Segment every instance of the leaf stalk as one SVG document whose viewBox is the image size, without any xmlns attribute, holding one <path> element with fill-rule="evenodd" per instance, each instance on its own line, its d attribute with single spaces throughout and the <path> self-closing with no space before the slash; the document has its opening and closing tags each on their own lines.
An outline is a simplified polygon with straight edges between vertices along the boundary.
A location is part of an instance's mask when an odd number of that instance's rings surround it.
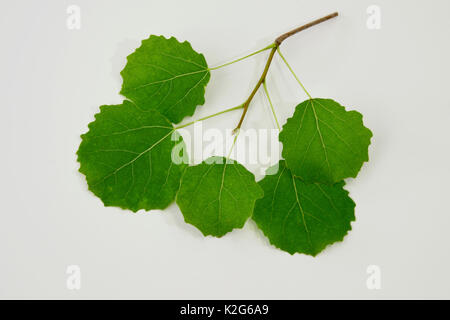
<svg viewBox="0 0 450 320">
<path fill-rule="evenodd" d="M 235 107 L 229 108 L 219 112 L 209 115 L 204 117 L 187 123 L 182 125 L 180 125 L 174 128 L 174 130 L 183 128 L 194 124 L 194 123 L 202 121 L 219 115 L 236 110 L 241 109 L 243 108 L 243 104 L 242 104 Z"/>
</svg>

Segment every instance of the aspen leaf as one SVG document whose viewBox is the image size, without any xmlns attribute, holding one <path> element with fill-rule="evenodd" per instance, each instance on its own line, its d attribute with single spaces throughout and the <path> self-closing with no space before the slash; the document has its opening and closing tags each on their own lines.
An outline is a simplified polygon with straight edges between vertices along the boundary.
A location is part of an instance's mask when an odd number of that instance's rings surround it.
<svg viewBox="0 0 450 320">
<path fill-rule="evenodd" d="M 193 115 L 197 106 L 205 103 L 205 88 L 210 78 L 210 73 L 204 56 L 193 50 L 189 42 L 180 43 L 173 37 L 167 39 L 162 36 L 151 35 L 148 39 L 142 41 L 142 45 L 127 57 L 127 64 L 121 73 L 123 80 L 121 93 L 140 107 L 146 109 L 156 109 L 174 123 L 179 123 L 184 117 Z"/>
<path fill-rule="evenodd" d="M 186 222 L 191 224 L 198 228 L 205 235 L 212 235 L 217 237 L 221 237 L 235 228 L 242 228 L 246 221 L 252 214 L 255 202 L 259 198 L 263 196 L 262 190 L 255 181 L 254 175 L 234 160 L 230 160 L 222 157 L 212 157 L 198 165 L 188 167 L 183 175 L 179 192 L 178 192 L 176 201 L 184 217 Z"/>
<path fill-rule="evenodd" d="M 253 219 L 273 245 L 291 254 L 302 253 L 314 256 L 320 252 L 328 245 L 341 240 L 351 228 L 351 221 L 355 220 L 354 212 L 355 204 L 349 196 L 347 191 L 343 189 L 344 181 L 331 185 L 317 183 L 308 184 L 293 175 L 286 165 L 284 161 L 280 161 L 277 173 L 272 175 L 267 175 L 258 183 L 264 191 L 264 197 L 256 202 Z"/>
<path fill-rule="evenodd" d="M 89 124 L 89 131 L 82 135 L 82 141 L 77 153 L 80 164 L 80 172 L 85 175 L 88 183 L 89 189 L 102 200 L 105 206 L 116 206 L 134 211 L 141 209 L 165 209 L 174 199 L 179 186 L 180 177 L 186 165 L 183 163 L 177 164 L 172 161 L 171 152 L 176 143 L 182 143 L 182 140 L 171 141 L 176 134 L 171 123 L 155 109 L 144 112 L 129 101 L 124 101 L 122 105 L 114 105 L 102 106 L 94 121 Z"/>
<path fill-rule="evenodd" d="M 346 111 L 344 107 L 330 99 L 311 99 L 301 103 L 296 107 L 294 115 L 288 119 L 279 135 L 279 139 L 283 145 L 282 155 L 286 162 L 286 166 L 297 176 L 308 182 L 318 182 L 331 184 L 349 177 L 356 177 L 363 163 L 368 160 L 368 147 L 373 133 L 363 125 L 361 113 L 354 111 Z"/>
</svg>

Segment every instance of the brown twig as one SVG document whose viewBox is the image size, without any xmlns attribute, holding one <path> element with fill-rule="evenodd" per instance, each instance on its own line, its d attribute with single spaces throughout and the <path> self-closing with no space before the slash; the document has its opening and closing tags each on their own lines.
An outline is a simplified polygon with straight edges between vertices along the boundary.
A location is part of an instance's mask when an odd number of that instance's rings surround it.
<svg viewBox="0 0 450 320">
<path fill-rule="evenodd" d="M 333 13 L 319 19 L 313 21 L 309 23 L 294 29 L 281 35 L 277 38 L 276 38 L 275 42 L 278 46 L 287 38 L 297 33 L 316 25 L 321 23 L 338 16 L 338 15 L 337 11 Z"/>
<path fill-rule="evenodd" d="M 233 131 L 234 134 L 240 129 L 244 119 L 249 107 L 250 103 L 261 85 L 265 80 L 268 71 L 278 46 L 286 39 L 291 36 L 295 34 L 304 30 L 338 16 L 338 12 L 336 12 L 326 16 L 299 27 L 292 30 L 283 34 L 276 38 L 274 42 L 274 46 L 271 50 L 267 61 L 261 76 L 250 95 L 245 102 L 243 108 L 243 112 L 239 122 L 237 126 Z"/>
</svg>

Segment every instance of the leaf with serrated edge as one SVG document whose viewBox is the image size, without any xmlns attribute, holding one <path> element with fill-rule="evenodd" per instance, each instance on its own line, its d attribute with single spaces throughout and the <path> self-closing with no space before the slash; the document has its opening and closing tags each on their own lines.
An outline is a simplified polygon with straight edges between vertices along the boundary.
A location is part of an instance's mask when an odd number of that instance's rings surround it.
<svg viewBox="0 0 450 320">
<path fill-rule="evenodd" d="M 179 123 L 184 117 L 193 115 L 197 106 L 205 103 L 205 88 L 210 78 L 210 73 L 204 56 L 193 50 L 189 42 L 180 43 L 173 37 L 167 39 L 162 36 L 151 35 L 148 39 L 144 40 L 139 48 L 127 57 L 127 63 L 121 74 L 123 78 L 121 93 L 140 107 L 147 109 L 156 109 L 174 123 Z"/>
<path fill-rule="evenodd" d="M 171 155 L 174 144 L 183 143 L 180 136 L 178 141 L 172 141 L 177 133 L 170 122 L 156 110 L 142 111 L 129 101 L 124 101 L 122 105 L 110 105 L 100 107 L 100 113 L 96 114 L 95 120 L 89 124 L 89 131 L 82 135 L 82 141 L 77 153 L 80 164 L 80 170 L 86 177 L 90 190 L 101 199 L 106 206 L 116 206 L 134 211 L 141 209 L 164 209 L 173 201 L 179 186 L 181 175 L 186 165 L 173 163 Z"/>
<path fill-rule="evenodd" d="M 363 163 L 368 160 L 368 147 L 373 133 L 363 125 L 361 114 L 355 111 L 346 111 L 344 107 L 332 100 L 315 98 L 303 102 L 298 105 L 293 116 L 288 119 L 279 135 L 279 139 L 283 145 L 282 155 L 286 161 L 287 167 L 297 176 L 308 182 L 334 183 L 349 177 L 356 177 Z"/>
<path fill-rule="evenodd" d="M 191 224 L 198 228 L 205 235 L 212 235 L 217 237 L 221 237 L 235 228 L 242 228 L 245 223 L 252 213 L 254 208 L 255 201 L 263 196 L 262 190 L 255 181 L 254 175 L 247 170 L 240 164 L 235 161 L 220 157 L 213 157 L 206 160 L 199 165 L 188 167 L 182 177 L 180 189 L 177 195 L 176 201 L 180 209 L 184 216 L 186 222 Z"/>
<path fill-rule="evenodd" d="M 278 171 L 272 175 L 267 175 L 258 183 L 264 191 L 264 197 L 256 202 L 253 219 L 268 238 L 273 245 L 291 254 L 302 253 L 314 256 L 320 252 L 328 245 L 338 241 L 342 241 L 344 237 L 351 228 L 351 221 L 355 220 L 354 212 L 355 204 L 343 187 L 345 182 L 339 182 L 333 185 L 315 183 L 309 184 L 294 176 L 286 166 L 285 161 L 280 161 Z"/>
</svg>

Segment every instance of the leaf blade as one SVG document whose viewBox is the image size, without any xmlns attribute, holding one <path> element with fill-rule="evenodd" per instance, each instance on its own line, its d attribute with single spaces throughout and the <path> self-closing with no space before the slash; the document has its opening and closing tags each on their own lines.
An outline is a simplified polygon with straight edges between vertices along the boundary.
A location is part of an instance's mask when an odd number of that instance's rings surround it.
<svg viewBox="0 0 450 320">
<path fill-rule="evenodd" d="M 256 199 L 262 197 L 262 191 L 255 181 L 254 176 L 241 165 L 239 163 L 220 157 L 212 157 L 198 165 L 187 168 L 183 175 L 180 188 L 177 196 L 176 201 L 184 217 L 186 222 L 193 225 L 201 231 L 205 236 L 210 235 L 220 237 L 236 228 L 242 228 L 245 223 L 252 213 Z"/>
<path fill-rule="evenodd" d="M 361 114 L 355 111 L 346 111 L 344 107 L 330 99 L 321 99 L 317 98 L 306 100 L 298 105 L 294 114 L 286 123 L 280 133 L 279 138 L 283 145 L 282 155 L 286 161 L 286 165 L 291 169 L 294 174 L 307 182 L 334 183 L 349 177 L 356 177 L 363 163 L 368 161 L 368 147 L 373 133 L 363 125 Z"/>
<path fill-rule="evenodd" d="M 328 245 L 337 241 L 341 241 L 351 228 L 351 222 L 355 220 L 354 213 L 355 204 L 348 195 L 347 191 L 343 189 L 344 181 L 331 185 L 315 183 L 309 184 L 294 176 L 283 160 L 279 162 L 279 171 L 272 175 L 268 175 L 258 183 L 264 191 L 264 198 L 257 200 L 252 218 L 267 237 L 272 245 L 291 254 L 302 253 L 315 256 Z"/>
<path fill-rule="evenodd" d="M 181 43 L 173 37 L 167 39 L 162 36 L 151 35 L 148 39 L 143 40 L 141 46 L 127 57 L 127 64 L 121 72 L 123 82 L 121 94 L 133 101 L 144 110 L 156 109 L 174 123 L 179 123 L 184 117 L 192 115 L 198 105 L 203 105 L 205 101 L 204 96 L 206 86 L 210 78 L 210 73 L 204 56 L 194 51 L 188 41 Z"/>
<path fill-rule="evenodd" d="M 77 152 L 80 167 L 79 171 L 85 175 L 90 190 L 101 199 L 105 206 L 115 206 L 131 210 L 135 212 L 139 210 L 164 209 L 174 200 L 185 164 L 174 164 L 171 157 L 172 148 L 183 141 L 172 141 L 175 130 L 170 122 L 155 110 L 144 112 L 138 108 L 130 101 L 124 101 L 122 105 L 102 106 L 94 121 L 89 124 L 89 131 L 82 135 L 82 141 Z"/>
</svg>

